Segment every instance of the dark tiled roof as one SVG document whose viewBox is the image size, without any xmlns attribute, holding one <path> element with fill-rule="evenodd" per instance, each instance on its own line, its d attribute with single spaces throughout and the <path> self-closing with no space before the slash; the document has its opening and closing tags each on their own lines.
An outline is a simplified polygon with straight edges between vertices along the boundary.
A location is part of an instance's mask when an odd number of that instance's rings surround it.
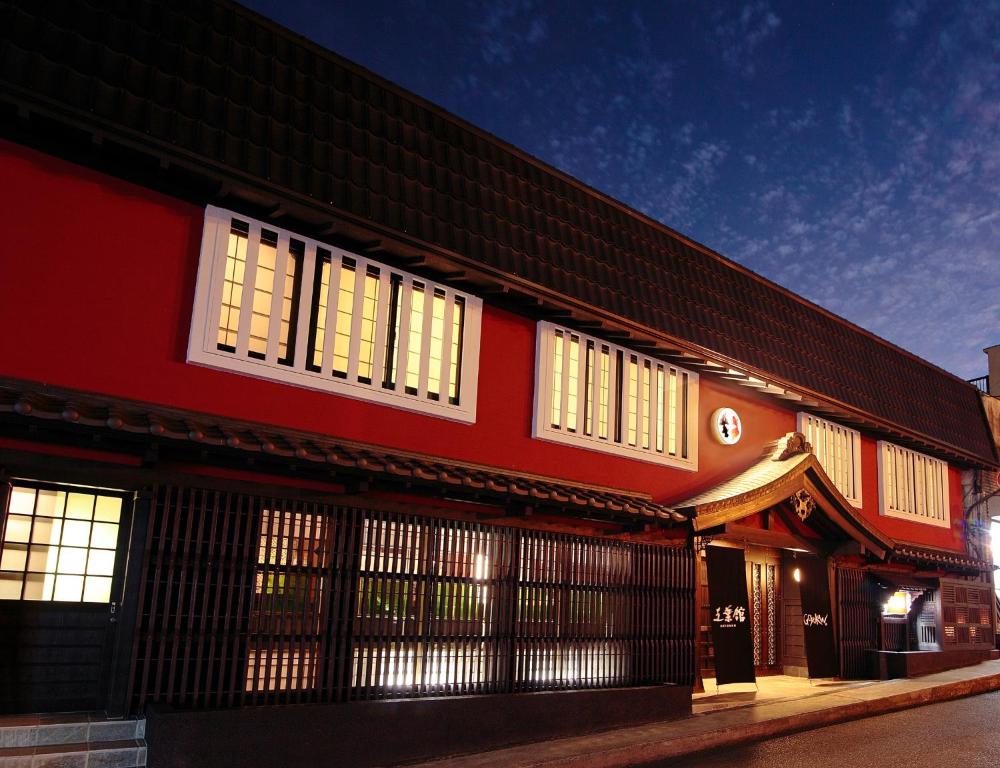
<svg viewBox="0 0 1000 768">
<path fill-rule="evenodd" d="M 898 542 L 893 553 L 893 559 L 921 565 L 937 566 L 970 573 L 992 572 L 994 567 L 992 562 L 983 561 L 971 556 L 940 549 Z"/>
<path fill-rule="evenodd" d="M 14 414 L 23 418 L 40 418 L 109 431 L 191 443 L 209 448 L 234 450 L 329 466 L 336 475 L 347 474 L 447 489 L 448 494 L 470 498 L 495 498 L 531 505 L 620 518 L 634 516 L 667 523 L 682 522 L 688 518 L 654 501 L 647 495 L 506 470 L 359 443 L 197 413 L 7 379 L 0 379 L 0 413 Z"/>
<path fill-rule="evenodd" d="M 461 256 L 728 360 L 885 424 L 983 462 L 994 462 L 992 443 L 974 387 L 810 304 L 376 76 L 225 0 L 182 0 L 167 4 L 144 2 L 99 3 L 38 1 L 5 8 L 0 43 L 0 97 L 152 147 L 157 151 L 329 205 L 332 211 Z"/>
</svg>

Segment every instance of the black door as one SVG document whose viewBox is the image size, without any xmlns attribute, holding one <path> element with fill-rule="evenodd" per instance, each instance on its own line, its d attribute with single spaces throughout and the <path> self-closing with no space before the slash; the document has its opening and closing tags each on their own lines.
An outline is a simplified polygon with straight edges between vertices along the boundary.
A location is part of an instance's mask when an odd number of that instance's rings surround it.
<svg viewBox="0 0 1000 768">
<path fill-rule="evenodd" d="M 0 557 L 0 713 L 106 711 L 112 682 L 111 659 L 114 654 L 133 504 L 132 493 L 13 480 L 0 489 L 0 508 L 3 512 Z"/>
</svg>

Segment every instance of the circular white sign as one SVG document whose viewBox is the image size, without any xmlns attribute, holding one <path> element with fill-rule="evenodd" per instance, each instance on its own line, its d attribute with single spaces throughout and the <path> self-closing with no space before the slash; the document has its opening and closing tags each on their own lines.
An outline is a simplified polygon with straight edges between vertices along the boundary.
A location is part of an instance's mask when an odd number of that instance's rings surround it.
<svg viewBox="0 0 1000 768">
<path fill-rule="evenodd" d="M 724 445 L 734 445 L 741 439 L 743 431 L 742 420 L 733 408 L 724 407 L 714 411 L 712 415 L 712 433 L 716 440 Z"/>
</svg>

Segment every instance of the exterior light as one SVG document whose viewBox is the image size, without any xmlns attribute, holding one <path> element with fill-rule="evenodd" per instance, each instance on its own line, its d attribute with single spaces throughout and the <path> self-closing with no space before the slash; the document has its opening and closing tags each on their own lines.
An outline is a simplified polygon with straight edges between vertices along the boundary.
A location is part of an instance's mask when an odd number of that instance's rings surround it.
<svg viewBox="0 0 1000 768">
<path fill-rule="evenodd" d="M 799 568 L 795 568 L 792 574 L 794 581 L 798 583 L 801 581 L 801 573 Z"/>
</svg>

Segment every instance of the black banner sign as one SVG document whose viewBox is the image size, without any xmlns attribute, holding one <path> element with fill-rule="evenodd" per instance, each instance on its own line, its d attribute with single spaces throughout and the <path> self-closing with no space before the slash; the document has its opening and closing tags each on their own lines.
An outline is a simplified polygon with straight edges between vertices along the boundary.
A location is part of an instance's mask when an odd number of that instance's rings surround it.
<svg viewBox="0 0 1000 768">
<path fill-rule="evenodd" d="M 799 559 L 794 563 L 800 572 L 799 585 L 803 617 L 805 646 L 809 678 L 827 678 L 839 675 L 839 662 L 835 640 L 828 580 L 827 562 L 823 559 L 809 557 Z"/>
<path fill-rule="evenodd" d="M 744 552 L 740 549 L 719 547 L 707 547 L 707 562 L 709 597 L 709 616 L 715 653 L 716 683 L 721 684 L 740 682 L 755 682 L 751 625 L 747 592 Z"/>
</svg>

